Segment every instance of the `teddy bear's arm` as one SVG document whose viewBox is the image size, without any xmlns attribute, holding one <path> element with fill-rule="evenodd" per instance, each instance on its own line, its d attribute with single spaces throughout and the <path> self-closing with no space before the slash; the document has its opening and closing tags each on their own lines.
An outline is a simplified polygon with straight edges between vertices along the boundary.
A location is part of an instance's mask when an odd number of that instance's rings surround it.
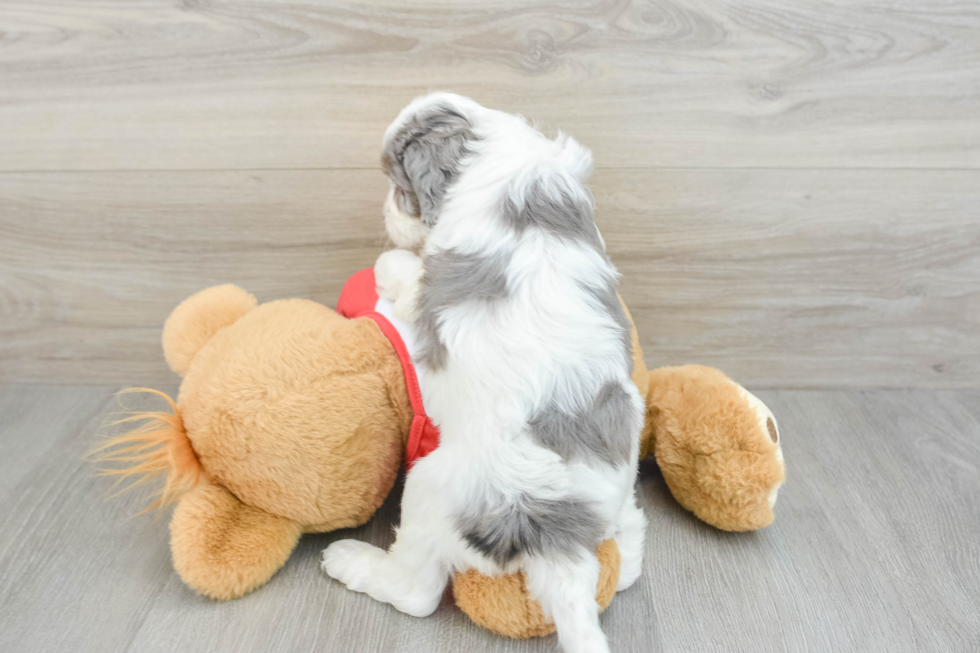
<svg viewBox="0 0 980 653">
<path fill-rule="evenodd" d="M 300 537 L 303 529 L 296 522 L 244 504 L 222 486 L 205 483 L 198 486 L 182 497 L 171 520 L 171 547 L 174 566 L 184 582 L 198 592 L 215 599 L 226 600 L 238 598 L 263 585 L 278 571 L 289 557 Z"/>
</svg>

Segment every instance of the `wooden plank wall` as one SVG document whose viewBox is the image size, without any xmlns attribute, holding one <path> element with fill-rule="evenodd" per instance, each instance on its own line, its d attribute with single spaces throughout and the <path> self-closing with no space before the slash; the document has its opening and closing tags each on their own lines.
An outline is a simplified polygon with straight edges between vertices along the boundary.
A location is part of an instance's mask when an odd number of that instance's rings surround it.
<svg viewBox="0 0 980 653">
<path fill-rule="evenodd" d="M 598 2 L 372 2 L 184 0 L 3 0 L 0 4 L 0 382 L 160 384 L 172 380 L 159 349 L 159 327 L 174 304 L 210 283 L 237 282 L 264 300 L 301 295 L 332 305 L 345 278 L 371 263 L 386 244 L 379 211 L 386 183 L 378 168 L 380 134 L 402 105 L 427 90 L 454 89 L 491 106 L 532 116 L 547 130 L 564 129 L 594 150 L 597 168 L 592 181 L 602 228 L 651 364 L 710 363 L 754 387 L 895 386 L 980 387 L 980 3 L 947 0 L 620 1 Z"/>
</svg>

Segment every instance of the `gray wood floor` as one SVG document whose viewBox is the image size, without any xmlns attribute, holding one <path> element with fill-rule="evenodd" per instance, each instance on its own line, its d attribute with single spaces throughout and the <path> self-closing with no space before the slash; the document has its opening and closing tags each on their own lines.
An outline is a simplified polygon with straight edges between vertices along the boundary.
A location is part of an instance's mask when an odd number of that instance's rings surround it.
<svg viewBox="0 0 980 653">
<path fill-rule="evenodd" d="M 780 418 L 789 472 L 772 527 L 753 534 L 726 534 L 704 525 L 676 505 L 655 469 L 645 466 L 640 479 L 642 503 L 650 520 L 644 578 L 616 599 L 601 619 L 615 651 L 882 652 L 927 651 L 958 653 L 980 650 L 980 392 L 919 390 L 814 391 L 780 390 L 757 393 Z M 137 494 L 106 500 L 107 479 L 96 478 L 82 456 L 117 405 L 110 386 L 0 386 L 0 581 L 0 652 L 149 652 L 343 652 L 556 651 L 554 637 L 520 643 L 493 636 L 474 625 L 447 600 L 430 619 L 414 619 L 343 588 L 318 571 L 318 552 L 333 539 L 352 535 L 385 546 L 397 515 L 397 492 L 370 523 L 356 531 L 305 537 L 286 567 L 266 587 L 241 600 L 224 604 L 203 600 L 184 587 L 169 566 L 166 519 L 129 518 L 147 499 Z"/>
</svg>

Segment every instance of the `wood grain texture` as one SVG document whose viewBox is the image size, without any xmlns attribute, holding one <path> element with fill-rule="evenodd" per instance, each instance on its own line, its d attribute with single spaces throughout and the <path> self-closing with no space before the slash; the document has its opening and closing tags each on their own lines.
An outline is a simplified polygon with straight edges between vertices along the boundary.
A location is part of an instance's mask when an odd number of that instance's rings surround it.
<svg viewBox="0 0 980 653">
<path fill-rule="evenodd" d="M 698 362 L 715 366 L 752 385 L 765 387 L 868 386 L 977 386 L 980 382 L 980 175 L 971 171 L 823 171 L 772 170 L 618 171 L 597 172 L 595 186 L 601 227 L 611 253 L 623 274 L 623 292 L 636 320 L 648 362 L 655 365 Z"/>
<path fill-rule="evenodd" d="M 62 386 L 31 389 L 0 387 L 2 402 L 18 402 L 33 406 L 27 414 L 10 421 L 8 413 L 0 413 L 0 437 L 5 448 L 15 445 L 29 450 L 19 456 L 26 468 L 20 479 L 0 493 L 0 607 L 0 650 L 37 652 L 60 651 L 124 651 L 144 620 L 146 611 L 172 575 L 165 521 L 126 519 L 146 505 L 146 496 L 123 496 L 109 503 L 107 479 L 96 478 L 94 467 L 81 459 L 97 441 L 96 433 L 118 408 L 109 390 L 101 389 L 99 401 L 88 403 L 89 415 L 78 414 L 78 421 L 62 420 L 58 415 L 73 412 L 78 395 L 92 395 L 89 389 Z"/>
<path fill-rule="evenodd" d="M 779 653 L 839 651 L 960 653 L 980 649 L 980 644 L 980 438 L 976 391 L 791 391 L 758 392 L 779 418 L 789 473 L 771 526 L 757 533 L 735 534 L 713 530 L 676 505 L 655 467 L 642 467 L 639 499 L 650 521 L 643 578 L 633 588 L 617 596 L 601 619 L 615 651 L 626 653 L 728 651 Z M 0 493 L 0 650 L 157 653 L 342 651 L 354 653 L 555 652 L 555 637 L 519 642 L 493 636 L 473 624 L 446 599 L 429 619 L 411 618 L 327 579 L 318 568 L 319 551 L 336 538 L 355 537 L 386 547 L 399 514 L 397 490 L 371 522 L 359 529 L 305 537 L 284 569 L 266 587 L 243 599 L 225 604 L 201 599 L 182 585 L 170 567 L 166 519 L 126 519 L 147 502 L 147 494 L 132 493 L 106 502 L 107 479 L 96 478 L 81 457 L 116 404 L 106 388 L 62 387 L 0 388 L 0 433 L 5 446 L 18 441 L 24 474 Z M 139 397 L 127 397 L 129 407 L 144 408 Z"/>
<path fill-rule="evenodd" d="M 218 283 L 237 283 L 265 301 L 295 296 L 312 298 L 333 306 L 343 282 L 355 271 L 371 265 L 386 243 L 380 208 L 388 182 L 376 171 L 215 172 L 211 173 L 43 174 L 0 175 L 0 330 L 3 334 L 0 379 L 95 379 L 134 384 L 173 381 L 163 362 L 160 345 L 161 325 L 171 310 L 193 292 Z"/>
<path fill-rule="evenodd" d="M 4 0 L 0 12 L 0 170 L 190 169 L 376 167 L 381 130 L 410 98 L 428 90 L 448 87 L 505 110 L 522 112 L 572 133 L 594 149 L 599 167 L 980 167 L 980 4 L 961 0 L 771 1 L 609 0 L 559 3 L 416 0 L 409 3 L 235 0 Z"/>
<path fill-rule="evenodd" d="M 27 387 L 8 387 L 0 389 L 0 432 L 3 454 L 0 458 L 0 496 L 4 495 L 24 479 L 29 476 L 45 456 L 58 454 L 57 447 L 64 445 L 60 440 L 66 431 L 75 431 L 79 424 L 86 424 L 105 410 L 107 389 L 103 387 L 49 386 L 31 386 Z M 38 424 L 38 416 L 46 416 L 44 425 Z"/>
<path fill-rule="evenodd" d="M 592 179 L 598 219 L 612 257 L 624 274 L 622 290 L 637 322 L 649 363 L 656 365 L 698 362 L 718 366 L 744 383 L 758 387 L 879 386 L 980 387 L 980 218 L 980 171 L 782 170 L 599 170 Z M 386 244 L 379 208 L 387 183 L 377 170 L 285 171 L 45 173 L 0 173 L 0 380 L 148 384 L 172 382 L 158 345 L 162 323 L 176 304 L 203 287 L 231 281 L 253 292 L 263 301 L 300 295 L 333 306 L 343 282 L 355 271 L 370 266 Z"/>
</svg>

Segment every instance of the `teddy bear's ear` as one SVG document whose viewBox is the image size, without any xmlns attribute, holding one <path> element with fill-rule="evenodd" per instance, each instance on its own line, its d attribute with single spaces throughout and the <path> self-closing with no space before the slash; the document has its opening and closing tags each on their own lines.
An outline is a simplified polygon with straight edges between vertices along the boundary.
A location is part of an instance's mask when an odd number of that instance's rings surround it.
<svg viewBox="0 0 980 653">
<path fill-rule="evenodd" d="M 183 377 L 190 367 L 191 363 L 198 352 L 218 331 L 234 322 L 257 306 L 256 298 L 239 287 L 229 284 L 204 289 L 185 300 L 175 308 L 168 318 L 164 326 L 162 339 L 165 358 L 172 370 Z"/>
</svg>

